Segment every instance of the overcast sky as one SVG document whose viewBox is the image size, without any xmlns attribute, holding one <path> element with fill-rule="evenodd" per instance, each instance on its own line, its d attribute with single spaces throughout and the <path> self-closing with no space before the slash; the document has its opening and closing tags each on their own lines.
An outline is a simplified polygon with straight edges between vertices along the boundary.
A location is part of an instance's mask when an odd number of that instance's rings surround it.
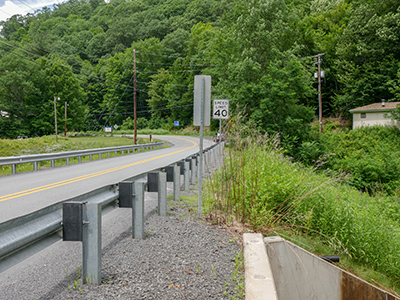
<svg viewBox="0 0 400 300">
<path fill-rule="evenodd" d="M 6 0 L 0 0 L 0 20 L 5 20 L 16 14 L 26 15 L 29 12 L 33 13 L 37 9 L 39 9 L 45 6 L 51 6 L 52 4 L 64 2 L 60 0 L 14 0 L 10 1 Z"/>
</svg>

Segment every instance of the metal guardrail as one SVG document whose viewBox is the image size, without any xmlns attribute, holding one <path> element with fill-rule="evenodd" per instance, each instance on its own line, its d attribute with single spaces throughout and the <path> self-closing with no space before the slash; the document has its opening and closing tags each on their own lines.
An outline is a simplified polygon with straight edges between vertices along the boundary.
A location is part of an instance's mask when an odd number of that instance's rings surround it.
<svg viewBox="0 0 400 300">
<path fill-rule="evenodd" d="M 144 144 L 138 145 L 130 145 L 124 146 L 112 147 L 93 149 L 82 150 L 76 151 L 70 151 L 55 153 L 44 154 L 28 155 L 15 156 L 7 157 L 0 157 L 0 166 L 11 165 L 12 171 L 12 175 L 17 173 L 16 166 L 20 164 L 29 163 L 33 163 L 34 171 L 38 171 L 38 163 L 45 161 L 51 161 L 51 166 L 55 168 L 55 160 L 66 159 L 66 164 L 69 165 L 69 159 L 72 158 L 78 157 L 80 164 L 82 161 L 82 156 L 89 156 L 91 159 L 93 155 L 99 155 L 100 160 L 102 154 L 107 153 L 110 157 L 110 153 L 114 152 L 116 156 L 118 152 L 124 153 L 126 150 L 128 155 L 132 150 L 132 153 L 160 148 L 165 143 L 161 142 L 155 142 L 153 143 Z"/>
<path fill-rule="evenodd" d="M 147 186 L 148 171 L 118 184 L 106 186 L 62 202 L 47 207 L 32 213 L 0 224 L 0 272 L 3 271 L 1 264 L 4 259 L 12 256 L 20 250 L 62 230 L 63 228 L 63 205 L 67 202 L 74 202 L 84 204 L 96 205 L 100 207 L 100 221 L 96 220 L 95 222 L 101 222 L 101 212 L 104 207 L 115 204 L 122 201 L 122 197 L 126 198 L 126 195 L 121 194 L 122 183 L 130 182 L 133 186 L 133 193 L 129 194 L 132 199 L 128 200 L 124 199 L 124 203 L 131 201 L 133 210 L 132 219 L 132 236 L 135 238 L 144 238 L 144 225 L 143 212 L 138 210 L 138 201 L 144 201 L 144 197 L 140 197 L 135 195 L 135 186 L 139 183 Z M 199 164 L 199 156 L 198 153 L 161 169 L 150 171 L 166 174 L 158 177 L 158 192 L 159 196 L 158 205 L 158 211 L 160 215 L 166 215 L 166 182 L 173 182 L 175 200 L 180 198 L 180 190 L 181 186 L 180 175 L 184 175 L 183 188 L 189 189 L 189 181 L 196 182 L 199 177 L 197 165 Z M 220 166 L 224 143 L 211 146 L 204 150 L 205 157 L 204 165 L 211 164 L 216 162 Z M 93 256 L 86 253 L 86 257 L 84 256 L 84 274 L 89 275 L 88 277 L 90 282 L 99 283 L 100 276 L 94 273 L 99 272 L 99 266 L 94 266 L 90 260 Z M 89 240 L 86 244 L 84 240 L 84 248 L 94 248 L 91 244 L 90 239 L 93 237 L 85 237 Z M 82 224 L 89 224 L 94 221 L 90 221 Z M 156 191 L 149 187 L 149 191 Z M 160 184 L 160 179 L 165 182 Z M 90 261 L 85 263 L 85 259 Z M 140 210 L 143 206 L 139 205 Z M 144 185 L 142 190 L 144 194 Z M 99 252 L 99 248 L 95 251 Z"/>
<path fill-rule="evenodd" d="M 58 203 L 35 212 L 0 224 L 0 259 L 1 259 L 11 254 L 19 249 L 36 241 L 46 236 L 61 230 L 62 228 L 62 207 L 63 203 Z M 107 205 L 119 198 L 118 189 L 117 185 L 110 185 L 68 200 L 68 201 L 83 202 L 89 202 L 100 201 L 103 207 Z"/>
</svg>

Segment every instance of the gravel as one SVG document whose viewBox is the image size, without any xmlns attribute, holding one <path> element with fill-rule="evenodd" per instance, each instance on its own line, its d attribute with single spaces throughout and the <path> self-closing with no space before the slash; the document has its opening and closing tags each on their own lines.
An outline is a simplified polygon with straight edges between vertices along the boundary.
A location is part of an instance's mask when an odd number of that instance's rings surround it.
<svg viewBox="0 0 400 300">
<path fill-rule="evenodd" d="M 238 284 L 243 285 L 243 280 L 238 283 L 236 278 L 243 278 L 243 273 L 235 271 L 238 265 L 235 258 L 241 256 L 241 249 L 239 236 L 228 230 L 208 224 L 195 217 L 197 208 L 186 203 L 169 201 L 168 205 L 169 209 L 166 217 L 153 215 L 148 218 L 145 225 L 145 239 L 141 240 L 131 238 L 131 228 L 116 239 L 113 245 L 103 250 L 102 265 L 102 285 L 91 285 L 83 284 L 76 271 L 76 278 L 69 278 L 65 290 L 50 299 L 198 299 L 242 299 L 237 289 Z"/>
</svg>

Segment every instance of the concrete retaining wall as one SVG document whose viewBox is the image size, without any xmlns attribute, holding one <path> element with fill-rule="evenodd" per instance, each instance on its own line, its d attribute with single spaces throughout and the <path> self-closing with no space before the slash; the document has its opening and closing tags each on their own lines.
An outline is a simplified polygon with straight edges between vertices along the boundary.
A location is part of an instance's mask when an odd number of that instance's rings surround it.
<svg viewBox="0 0 400 300">
<path fill-rule="evenodd" d="M 261 234 L 244 234 L 244 255 L 246 279 L 246 299 L 251 300 L 256 299 L 303 300 L 307 299 L 340 300 L 400 300 L 400 298 L 374 286 L 363 280 L 345 271 L 309 252 L 288 241 L 279 237 L 268 237 L 263 239 L 263 243 L 259 242 Z M 264 280 L 255 281 L 254 277 L 257 273 L 269 278 Z M 274 288 L 271 287 L 271 279 L 274 284 Z M 261 250 L 261 246 L 264 246 L 264 251 Z M 263 260 L 268 260 L 267 264 Z M 272 279 L 268 277 L 272 275 Z"/>
</svg>

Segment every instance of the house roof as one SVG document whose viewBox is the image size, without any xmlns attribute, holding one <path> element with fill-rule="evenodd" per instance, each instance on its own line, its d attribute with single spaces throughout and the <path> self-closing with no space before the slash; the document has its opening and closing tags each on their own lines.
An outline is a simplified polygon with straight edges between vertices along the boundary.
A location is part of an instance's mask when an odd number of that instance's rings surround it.
<svg viewBox="0 0 400 300">
<path fill-rule="evenodd" d="M 383 107 L 382 102 L 378 102 L 380 103 L 375 103 L 360 107 L 349 110 L 350 113 L 354 113 L 371 112 L 383 112 L 393 110 L 395 110 L 400 103 L 400 102 L 385 102 L 385 104 Z"/>
</svg>

